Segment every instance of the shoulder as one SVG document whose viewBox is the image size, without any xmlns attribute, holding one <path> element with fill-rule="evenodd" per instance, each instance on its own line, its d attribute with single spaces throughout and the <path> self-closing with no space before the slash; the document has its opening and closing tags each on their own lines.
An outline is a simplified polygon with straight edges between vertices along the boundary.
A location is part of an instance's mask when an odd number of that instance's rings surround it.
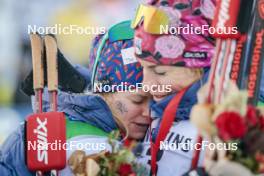
<svg viewBox="0 0 264 176">
<path fill-rule="evenodd" d="M 24 123 L 20 125 L 20 126 L 17 130 L 10 135 L 1 147 L 0 152 L 0 163 L 1 167 L 0 174 L 2 171 L 4 174 L 7 170 L 11 173 L 15 175 L 23 175 L 27 176 L 28 175 L 32 175 L 28 169 L 25 163 L 24 134 Z"/>
<path fill-rule="evenodd" d="M 1 147 L 2 156 L 3 155 L 8 155 L 13 152 L 18 152 L 23 150 L 24 148 L 24 131 L 25 123 L 21 124 L 17 130 L 15 131 L 9 136 Z"/>
<path fill-rule="evenodd" d="M 69 120 L 67 117 L 66 124 L 66 133 L 67 139 L 70 139 L 77 136 L 86 135 L 96 136 L 100 137 L 100 136 L 104 137 L 108 137 L 106 136 L 110 135 L 101 129 L 90 124 L 83 122 L 79 121 Z"/>
</svg>

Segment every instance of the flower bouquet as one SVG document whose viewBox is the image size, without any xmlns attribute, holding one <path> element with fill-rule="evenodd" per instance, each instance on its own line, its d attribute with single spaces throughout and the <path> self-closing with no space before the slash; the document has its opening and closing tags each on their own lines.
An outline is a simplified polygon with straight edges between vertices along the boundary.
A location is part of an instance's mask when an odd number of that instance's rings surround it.
<svg viewBox="0 0 264 176">
<path fill-rule="evenodd" d="M 132 152 L 134 147 L 136 146 L 136 142 L 132 142 L 127 145 L 121 146 L 117 139 L 119 135 L 118 133 L 115 133 L 109 136 L 109 143 L 111 146 L 111 151 L 103 151 L 97 154 L 90 155 L 86 156 L 84 151 L 76 150 L 71 156 L 68 161 L 68 165 L 69 164 L 72 171 L 75 176 L 142 176 L 146 175 L 146 170 L 144 166 L 136 162 L 135 154 Z"/>
<path fill-rule="evenodd" d="M 212 143 L 217 144 L 214 146 L 218 146 L 221 144 L 225 144 L 225 146 L 233 146 L 233 149 L 225 148 L 222 150 L 217 149 L 213 150 L 207 150 L 205 160 L 205 170 L 211 175 L 250 175 L 264 173 L 264 120 L 263 111 L 247 104 L 247 92 L 238 90 L 231 82 L 225 95 L 225 99 L 219 104 L 210 104 L 205 102 L 203 95 L 203 90 L 199 93 L 198 98 L 200 103 L 193 107 L 191 115 L 191 121 L 195 124 L 202 135 Z"/>
</svg>

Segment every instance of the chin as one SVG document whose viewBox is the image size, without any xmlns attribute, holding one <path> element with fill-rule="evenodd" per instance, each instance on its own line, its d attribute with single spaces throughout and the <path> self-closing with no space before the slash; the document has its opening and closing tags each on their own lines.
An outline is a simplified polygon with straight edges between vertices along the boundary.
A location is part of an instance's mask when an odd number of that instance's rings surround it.
<svg viewBox="0 0 264 176">
<path fill-rule="evenodd" d="M 174 92 L 171 92 L 166 94 L 160 95 L 153 95 L 153 100 L 157 102 L 161 101 L 162 100 L 173 93 Z"/>
<path fill-rule="evenodd" d="M 145 137 L 145 133 L 138 133 L 134 134 L 130 134 L 129 137 L 132 139 L 137 140 L 141 140 Z"/>
</svg>

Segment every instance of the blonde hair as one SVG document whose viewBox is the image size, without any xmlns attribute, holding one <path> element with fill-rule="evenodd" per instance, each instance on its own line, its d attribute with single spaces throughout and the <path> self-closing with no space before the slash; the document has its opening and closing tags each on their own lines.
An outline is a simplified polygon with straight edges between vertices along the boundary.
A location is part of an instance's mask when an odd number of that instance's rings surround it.
<svg viewBox="0 0 264 176">
<path fill-rule="evenodd" d="M 197 82 L 199 79 L 200 83 L 201 88 L 204 84 L 203 80 L 202 79 L 202 78 L 204 74 L 204 70 L 201 68 L 194 68 L 190 70 L 198 77 L 198 78 Z"/>
<path fill-rule="evenodd" d="M 123 117 L 120 117 L 117 111 L 112 102 L 114 93 L 100 93 L 99 95 L 103 98 L 109 107 L 112 113 L 114 119 L 120 129 L 120 131 L 125 132 L 125 135 L 123 139 L 124 140 L 128 137 L 129 133 L 129 132 L 128 128 L 123 119 Z"/>
<path fill-rule="evenodd" d="M 190 72 L 200 78 L 202 77 L 204 73 L 203 69 L 199 68 L 189 68 Z"/>
</svg>

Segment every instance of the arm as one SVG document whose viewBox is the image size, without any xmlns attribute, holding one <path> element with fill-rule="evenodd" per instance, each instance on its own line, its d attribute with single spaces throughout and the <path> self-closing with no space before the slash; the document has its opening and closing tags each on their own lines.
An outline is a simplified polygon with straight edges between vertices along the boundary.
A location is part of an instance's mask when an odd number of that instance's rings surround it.
<svg viewBox="0 0 264 176">
<path fill-rule="evenodd" d="M 31 172 L 27 169 L 27 167 L 25 163 L 24 140 L 24 124 L 23 124 L 14 132 L 10 135 L 0 149 L 0 175 L 3 176 L 31 176 L 35 174 Z"/>
</svg>

